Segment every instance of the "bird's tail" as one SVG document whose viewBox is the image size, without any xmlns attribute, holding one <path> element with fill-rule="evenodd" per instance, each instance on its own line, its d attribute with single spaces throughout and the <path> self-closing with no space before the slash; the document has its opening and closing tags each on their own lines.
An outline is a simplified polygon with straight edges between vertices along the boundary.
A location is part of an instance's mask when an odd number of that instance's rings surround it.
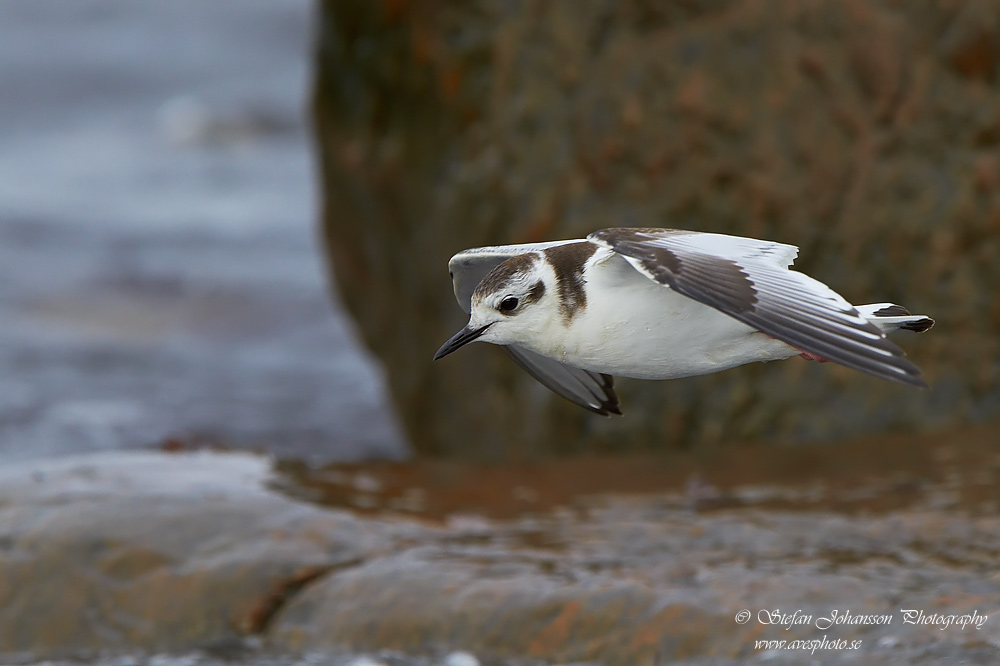
<svg viewBox="0 0 1000 666">
<path fill-rule="evenodd" d="M 889 303 L 868 304 L 855 307 L 860 314 L 874 324 L 885 333 L 897 330 L 907 330 L 920 333 L 930 329 L 935 323 L 933 319 L 924 315 L 913 315 L 905 308 L 899 305 Z"/>
</svg>

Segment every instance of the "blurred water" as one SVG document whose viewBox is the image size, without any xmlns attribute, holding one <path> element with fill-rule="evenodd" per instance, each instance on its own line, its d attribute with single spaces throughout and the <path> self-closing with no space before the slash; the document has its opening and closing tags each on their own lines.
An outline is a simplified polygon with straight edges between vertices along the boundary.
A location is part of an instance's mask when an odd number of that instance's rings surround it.
<svg viewBox="0 0 1000 666">
<path fill-rule="evenodd" d="M 246 0 L 208 3 L 201 0 L 0 0 L 0 309 L 0 457 L 6 459 L 155 444 L 169 437 L 192 438 L 316 461 L 402 454 L 406 446 L 388 406 L 380 370 L 359 346 L 348 318 L 329 300 L 315 236 L 315 184 L 305 112 L 309 82 L 310 3 L 305 0 Z"/>
</svg>

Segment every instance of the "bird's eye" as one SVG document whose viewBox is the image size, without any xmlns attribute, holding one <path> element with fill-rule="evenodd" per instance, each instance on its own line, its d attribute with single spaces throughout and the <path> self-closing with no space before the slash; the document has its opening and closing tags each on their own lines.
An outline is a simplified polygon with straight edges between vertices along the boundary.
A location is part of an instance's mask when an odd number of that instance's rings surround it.
<svg viewBox="0 0 1000 666">
<path fill-rule="evenodd" d="M 519 302 L 517 297 L 509 296 L 504 298 L 499 305 L 499 310 L 503 313 L 509 313 L 514 311 L 517 307 Z"/>
</svg>

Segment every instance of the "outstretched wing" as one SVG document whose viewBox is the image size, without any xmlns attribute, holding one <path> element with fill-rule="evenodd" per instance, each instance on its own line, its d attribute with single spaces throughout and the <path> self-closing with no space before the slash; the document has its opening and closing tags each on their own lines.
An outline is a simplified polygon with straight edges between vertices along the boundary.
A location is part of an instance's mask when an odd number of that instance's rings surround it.
<svg viewBox="0 0 1000 666">
<path fill-rule="evenodd" d="M 517 346 L 503 347 L 514 361 L 539 382 L 557 394 L 584 408 L 601 415 L 620 414 L 618 398 L 613 387 L 613 378 L 608 375 L 594 373 L 567 365 Z M 471 297 L 477 285 L 494 267 L 511 257 L 560 245 L 581 242 L 580 239 L 520 245 L 477 248 L 457 253 L 449 262 L 455 295 L 460 306 L 468 315 L 471 311 Z"/>
<path fill-rule="evenodd" d="M 613 387 L 613 376 L 596 373 L 570 366 L 515 345 L 503 347 L 515 362 L 545 386 L 559 395 L 582 407 L 600 415 L 621 414 L 618 398 Z"/>
<path fill-rule="evenodd" d="M 926 386 L 917 367 L 905 358 L 904 352 L 837 293 L 819 281 L 788 268 L 797 253 L 793 246 L 765 241 L 714 234 L 673 230 L 612 228 L 592 233 L 587 240 L 621 254 L 641 274 L 686 296 L 720 311 L 798 349 L 873 375 L 903 384 Z"/>
</svg>

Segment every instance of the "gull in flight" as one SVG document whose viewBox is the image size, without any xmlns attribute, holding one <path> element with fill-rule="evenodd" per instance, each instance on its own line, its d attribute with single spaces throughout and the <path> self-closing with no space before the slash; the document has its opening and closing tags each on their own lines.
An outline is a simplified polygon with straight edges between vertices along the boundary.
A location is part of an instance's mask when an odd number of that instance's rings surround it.
<svg viewBox="0 0 1000 666">
<path fill-rule="evenodd" d="M 716 372 L 748 363 L 779 360 L 797 356 L 822 362 L 831 361 L 901 384 L 925 387 L 920 371 L 885 334 L 894 330 L 927 331 L 935 321 L 889 303 L 854 306 L 826 285 L 790 268 L 798 248 L 780 243 L 726 235 L 666 229 L 609 228 L 580 239 L 471 249 L 456 254 L 449 262 L 457 302 L 470 317 L 469 324 L 446 342 L 434 356 L 435 361 L 476 340 L 503 346 L 516 363 L 551 390 L 586 409 L 604 415 L 621 413 L 613 385 L 614 375 L 646 379 L 672 379 Z"/>
</svg>

